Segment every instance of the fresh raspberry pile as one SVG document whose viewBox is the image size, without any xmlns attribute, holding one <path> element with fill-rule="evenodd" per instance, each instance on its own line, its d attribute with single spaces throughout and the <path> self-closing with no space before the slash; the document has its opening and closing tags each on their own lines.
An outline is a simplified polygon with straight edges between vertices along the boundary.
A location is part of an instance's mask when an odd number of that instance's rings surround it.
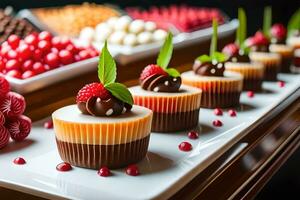
<svg viewBox="0 0 300 200">
<path fill-rule="evenodd" d="M 26 79 L 51 70 L 79 61 L 97 56 L 100 54 L 92 47 L 77 47 L 72 41 L 66 37 L 54 37 L 48 32 L 44 31 L 40 33 L 33 33 L 27 36 L 23 40 L 16 35 L 11 35 L 0 47 L 0 73 L 19 79 Z"/>
<path fill-rule="evenodd" d="M 165 72 L 162 68 L 157 65 L 153 64 L 149 64 L 151 65 L 146 66 L 143 70 L 140 76 L 140 80 L 142 81 L 148 77 L 154 75 L 168 75 L 167 72 Z"/>
<path fill-rule="evenodd" d="M 213 19 L 216 19 L 220 25 L 221 24 L 224 23 L 225 19 L 221 12 L 217 9 L 204 8 L 191 6 L 181 5 L 172 5 L 168 7 L 152 7 L 148 10 L 142 10 L 135 7 L 125 9 L 131 17 L 135 19 L 142 19 L 146 21 L 154 21 L 160 28 L 169 29 L 170 24 L 174 25 L 179 31 L 184 32 L 189 32 L 197 30 L 203 28 L 210 27 Z"/>
<path fill-rule="evenodd" d="M 81 89 L 80 90 L 77 95 L 76 100 L 77 103 L 83 102 L 87 102 L 89 98 L 94 97 L 99 97 L 103 100 L 107 100 L 107 99 L 111 98 L 111 94 L 109 92 L 101 83 L 98 83 L 94 82 L 96 83 L 91 83 L 86 85 Z"/>
<path fill-rule="evenodd" d="M 31 130 L 31 120 L 27 117 L 23 115 L 25 110 L 26 104 L 24 97 L 19 94 L 10 91 L 10 86 L 7 80 L 2 76 L 0 76 L 0 149 L 4 148 L 9 143 L 9 139 L 11 138 L 16 141 L 21 141 L 25 139 L 29 134 Z"/>
</svg>

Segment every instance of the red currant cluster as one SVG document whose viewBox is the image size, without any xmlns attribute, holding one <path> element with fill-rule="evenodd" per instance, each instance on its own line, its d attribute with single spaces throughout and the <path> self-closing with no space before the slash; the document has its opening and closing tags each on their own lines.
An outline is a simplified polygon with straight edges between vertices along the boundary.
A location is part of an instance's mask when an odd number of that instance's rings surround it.
<svg viewBox="0 0 300 200">
<path fill-rule="evenodd" d="M 11 35 L 0 47 L 0 73 L 16 78 L 21 79 L 26 79 L 50 70 L 66 65 L 79 61 L 94 57 L 99 55 L 98 51 L 91 47 L 79 47 L 74 44 L 69 38 L 65 37 L 54 37 L 48 32 L 44 31 L 40 33 L 33 33 L 25 37 L 24 40 L 20 39 L 17 35 Z"/>
<path fill-rule="evenodd" d="M 25 139 L 29 134 L 31 130 L 31 120 L 27 117 L 23 115 L 25 110 L 26 104 L 24 97 L 14 92 L 10 92 L 10 86 L 7 80 L 2 76 L 0 76 L 0 149 L 4 148 L 9 142 L 10 137 L 16 141 L 21 141 Z"/>
</svg>

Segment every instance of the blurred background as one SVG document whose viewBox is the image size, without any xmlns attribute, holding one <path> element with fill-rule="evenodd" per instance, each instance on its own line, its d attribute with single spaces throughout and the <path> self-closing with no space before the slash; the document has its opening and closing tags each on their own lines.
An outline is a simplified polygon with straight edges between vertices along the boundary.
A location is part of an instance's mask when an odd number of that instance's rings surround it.
<svg viewBox="0 0 300 200">
<path fill-rule="evenodd" d="M 237 7 L 244 7 L 247 13 L 248 19 L 248 34 L 253 34 L 258 28 L 262 27 L 262 23 L 263 11 L 264 6 L 271 5 L 273 12 L 273 23 L 278 22 L 282 23 L 287 24 L 290 17 L 297 9 L 300 5 L 300 0 L 280 0 L 276 1 L 272 0 L 232 0 L 228 1 L 220 0 L 180 0 L 182 1 L 176 0 L 171 1 L 163 0 L 114 0 L 108 1 L 99 0 L 95 1 L 89 1 L 88 2 L 116 4 L 122 7 L 122 8 L 130 6 L 138 6 L 147 8 L 152 5 L 160 5 L 181 4 L 185 4 L 189 5 L 213 7 L 219 8 L 225 12 L 229 17 L 234 18 L 237 16 Z M 57 1 L 49 0 L 26 0 L 22 1 L 18 0 L 0 0 L 0 7 L 3 8 L 8 5 L 12 5 L 17 11 L 24 8 L 32 8 L 45 7 L 60 6 L 68 4 L 80 4 L 88 1 L 77 0 L 61 0 Z"/>
</svg>

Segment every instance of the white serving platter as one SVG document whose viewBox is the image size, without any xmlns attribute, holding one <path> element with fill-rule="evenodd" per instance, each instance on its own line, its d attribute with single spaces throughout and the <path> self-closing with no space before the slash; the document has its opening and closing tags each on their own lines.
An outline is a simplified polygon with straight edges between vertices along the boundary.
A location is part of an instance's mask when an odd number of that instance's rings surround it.
<svg viewBox="0 0 300 200">
<path fill-rule="evenodd" d="M 56 148 L 54 131 L 43 129 L 43 122 L 46 120 L 34 123 L 32 132 L 29 138 L 20 143 L 11 142 L 7 147 L 0 151 L 0 186 L 16 190 L 46 198 L 89 199 L 166 199 L 179 190 L 193 178 L 234 145 L 238 144 L 237 141 L 246 134 L 250 127 L 253 128 L 258 124 L 257 121 L 265 116 L 281 102 L 297 90 L 300 86 L 300 75 L 284 74 L 280 74 L 279 78 L 287 83 L 281 89 L 276 82 L 266 82 L 263 86 L 266 92 L 255 94 L 254 98 L 248 98 L 245 92 L 241 97 L 241 106 L 238 110 L 237 117 L 230 117 L 225 109 L 223 116 L 215 116 L 212 109 L 201 109 L 199 126 L 200 136 L 198 140 L 190 140 L 187 136 L 188 131 L 170 134 L 152 133 L 150 142 L 149 151 L 146 158 L 138 164 L 141 172 L 141 176 L 133 177 L 129 176 L 124 173 L 124 169 L 117 170 L 113 170 L 113 176 L 105 178 L 98 176 L 95 170 L 84 169 L 75 167 L 71 172 L 58 172 L 55 168 L 61 161 Z M 178 150 L 178 145 L 184 141 L 189 141 L 193 146 L 193 150 L 189 152 L 182 152 Z M 13 159 L 20 156 L 27 160 L 27 165 L 19 166 L 13 164 Z M 221 120 L 225 124 L 221 127 L 212 127 L 212 121 L 216 119 Z M 248 144 L 241 143 L 236 154 Z"/>
</svg>

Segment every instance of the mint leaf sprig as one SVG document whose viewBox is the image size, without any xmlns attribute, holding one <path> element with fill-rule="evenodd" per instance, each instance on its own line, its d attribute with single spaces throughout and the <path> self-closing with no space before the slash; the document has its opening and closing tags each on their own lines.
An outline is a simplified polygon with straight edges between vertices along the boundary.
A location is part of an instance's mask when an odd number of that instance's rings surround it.
<svg viewBox="0 0 300 200">
<path fill-rule="evenodd" d="M 270 37 L 270 30 L 272 23 L 272 8 L 269 6 L 268 6 L 264 8 L 263 24 L 263 32 L 265 36 Z"/>
<path fill-rule="evenodd" d="M 238 15 L 239 25 L 236 32 L 236 39 L 235 43 L 239 46 L 240 50 L 244 53 L 242 54 L 248 55 L 250 51 L 249 46 L 248 48 L 245 44 L 245 42 L 247 35 L 247 19 L 245 11 L 243 8 L 239 8 L 238 11 Z"/>
<path fill-rule="evenodd" d="M 220 62 L 224 62 L 228 59 L 226 55 L 222 53 L 217 51 L 217 45 L 218 33 L 217 35 L 218 29 L 218 24 L 216 20 L 217 19 L 213 19 L 212 25 L 213 29 L 213 32 L 211 40 L 210 49 L 210 55 L 203 55 L 198 57 L 197 60 L 198 60 L 203 63 L 206 62 L 214 62 L 212 61 Z"/>
<path fill-rule="evenodd" d="M 300 32 L 300 7 L 292 16 L 289 21 L 287 27 L 288 32 L 288 36 L 289 36 L 294 32 L 292 31 L 299 30 Z"/>
<path fill-rule="evenodd" d="M 173 37 L 171 33 L 169 32 L 167 37 L 166 38 L 162 47 L 160 50 L 157 60 L 157 65 L 159 66 L 171 76 L 174 77 L 179 77 L 180 75 L 180 73 L 174 68 L 168 68 L 169 63 L 171 59 L 173 51 Z"/>
<path fill-rule="evenodd" d="M 133 105 L 133 98 L 131 94 L 124 84 L 118 83 L 115 82 L 117 74 L 116 64 L 107 47 L 107 42 L 106 40 L 103 48 L 102 48 L 99 62 L 98 67 L 98 76 L 100 81 L 109 92 L 115 97 L 123 102 L 127 103 L 128 104 Z"/>
</svg>

